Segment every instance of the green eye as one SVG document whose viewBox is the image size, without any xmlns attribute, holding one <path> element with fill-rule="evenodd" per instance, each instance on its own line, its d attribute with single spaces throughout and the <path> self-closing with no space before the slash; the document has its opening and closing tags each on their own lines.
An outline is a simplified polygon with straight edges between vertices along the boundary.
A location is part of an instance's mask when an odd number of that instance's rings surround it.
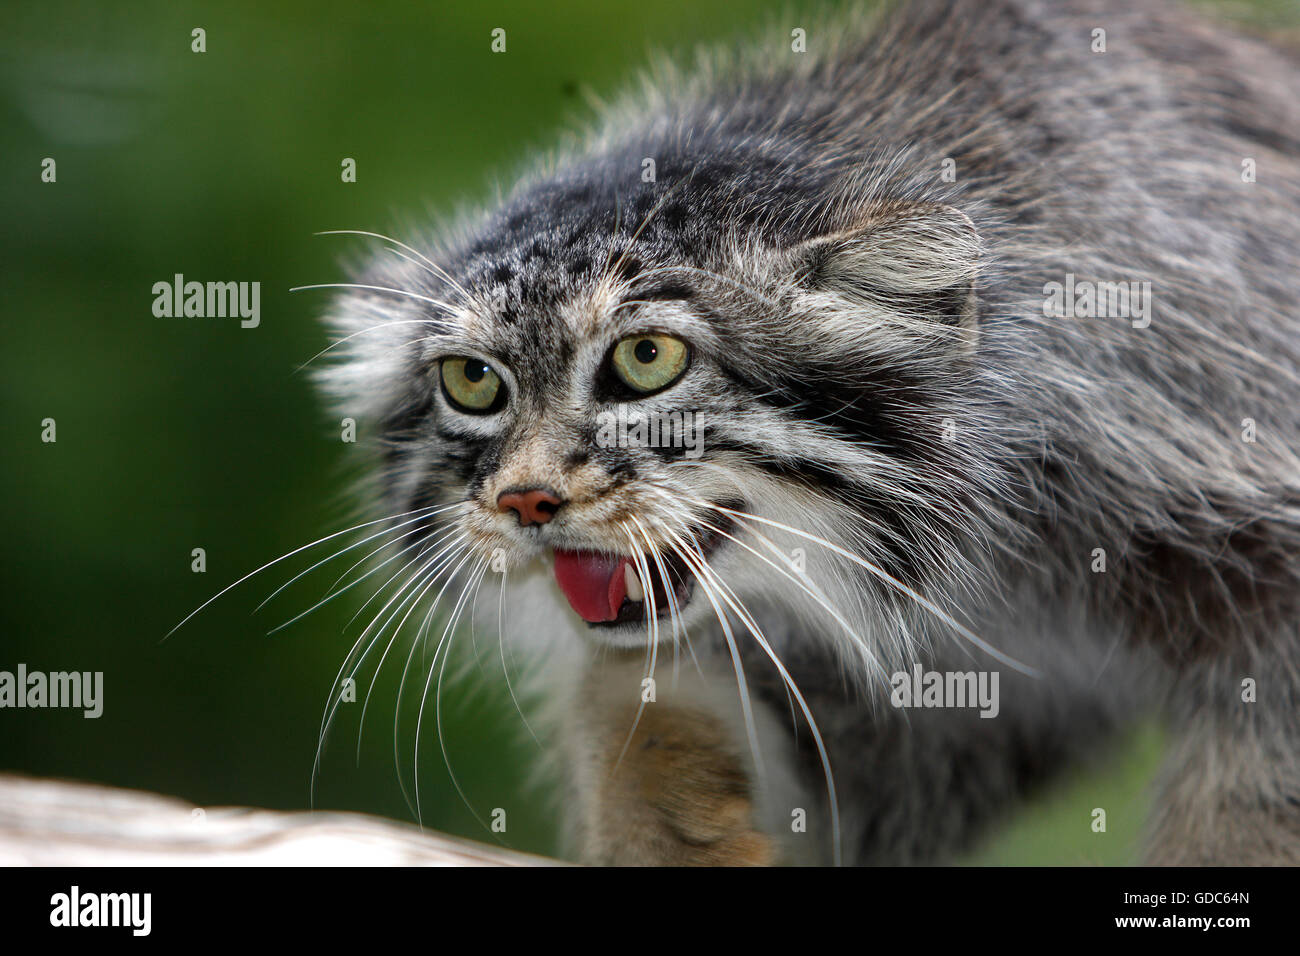
<svg viewBox="0 0 1300 956">
<path fill-rule="evenodd" d="M 440 364 L 440 378 L 444 394 L 452 405 L 465 412 L 476 414 L 484 414 L 496 411 L 504 404 L 505 393 L 500 379 L 490 366 L 478 359 L 461 357 L 444 358 Z"/>
<path fill-rule="evenodd" d="M 689 349 L 685 343 L 671 336 L 656 334 L 645 334 L 627 337 L 616 344 L 612 358 L 613 369 L 621 381 L 633 390 L 643 394 L 658 391 L 671 385 L 684 373 L 689 361 Z"/>
</svg>

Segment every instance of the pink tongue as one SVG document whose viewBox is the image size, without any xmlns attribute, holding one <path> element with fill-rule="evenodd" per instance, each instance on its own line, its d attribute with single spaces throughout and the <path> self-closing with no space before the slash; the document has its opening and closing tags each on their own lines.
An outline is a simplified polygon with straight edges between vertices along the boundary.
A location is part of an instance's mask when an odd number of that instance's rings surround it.
<svg viewBox="0 0 1300 956">
<path fill-rule="evenodd" d="M 631 563 L 629 558 L 584 551 L 572 551 L 556 549 L 554 553 L 554 570 L 557 583 L 573 608 L 583 619 L 591 623 L 611 621 L 617 617 L 626 595 L 624 566 Z"/>
</svg>

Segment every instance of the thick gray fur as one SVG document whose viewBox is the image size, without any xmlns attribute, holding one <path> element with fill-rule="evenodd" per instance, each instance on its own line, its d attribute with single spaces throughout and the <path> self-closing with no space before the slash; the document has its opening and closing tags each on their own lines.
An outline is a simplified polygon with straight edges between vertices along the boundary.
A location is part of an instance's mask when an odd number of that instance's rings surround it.
<svg viewBox="0 0 1300 956">
<path fill-rule="evenodd" d="M 381 438 L 382 493 L 392 514 L 435 501 L 467 500 L 476 548 L 504 547 L 518 568 L 544 561 L 548 546 L 626 548 L 626 541 L 574 513 L 543 528 L 516 529 L 484 500 L 497 475 L 526 455 L 537 480 L 563 485 L 578 467 L 600 469 L 599 492 L 627 498 L 650 528 L 699 517 L 693 498 L 743 501 L 745 510 L 806 529 L 864 557 L 1041 677 L 1029 678 L 969 645 L 948 623 L 860 566 L 765 526 L 782 549 L 805 548 L 808 574 L 852 623 L 856 639 L 736 547 L 720 549 L 716 566 L 756 616 L 809 701 L 832 753 L 848 858 L 864 862 L 929 862 L 964 848 L 1026 790 L 1077 759 L 1144 710 L 1162 715 L 1174 740 L 1146 850 L 1155 862 L 1300 862 L 1300 71 L 1292 56 L 1162 1 L 962 0 L 906 3 L 878 17 L 781 26 L 738 57 L 712 55 L 690 70 L 663 69 L 570 148 L 525 177 L 500 206 L 428 241 L 408 239 L 438 270 L 411 253 L 378 255 L 355 281 L 438 300 L 354 289 L 331 313 L 346 354 L 323 379 L 343 412 L 367 417 Z M 690 466 L 649 450 L 596 448 L 592 422 L 608 401 L 590 387 L 616 322 L 660 319 L 699 334 L 691 374 L 651 406 L 695 409 L 709 422 L 703 466 Z M 1002 715 L 891 710 L 883 679 L 918 655 L 930 665 L 1000 670 L 1004 678 Z M 494 422 L 450 413 L 436 389 L 436 358 L 471 350 L 509 369 L 512 405 Z M 1045 285 L 1076 280 L 1151 282 L 1151 323 L 1044 315 Z M 559 617 L 553 627 L 531 620 L 527 640 L 581 641 L 567 608 L 521 571 L 520 594 Z M 712 611 L 697 593 L 690 622 L 695 649 L 728 660 Z M 748 641 L 752 691 L 788 715 L 787 691 Z M 799 733 L 799 775 L 816 794 L 822 775 L 805 726 Z M 679 491 L 676 508 L 638 492 L 642 481 Z M 808 54 L 790 52 L 791 27 L 808 29 Z M 1093 52 L 1093 29 L 1106 30 L 1106 52 Z"/>
</svg>

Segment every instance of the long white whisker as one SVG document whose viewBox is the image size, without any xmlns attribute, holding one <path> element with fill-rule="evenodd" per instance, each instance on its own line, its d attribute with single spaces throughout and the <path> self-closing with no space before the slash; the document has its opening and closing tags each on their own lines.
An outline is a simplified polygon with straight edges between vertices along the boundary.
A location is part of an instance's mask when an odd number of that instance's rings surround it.
<svg viewBox="0 0 1300 956">
<path fill-rule="evenodd" d="M 304 551 L 330 540 L 361 529 L 428 510 L 429 509 L 417 509 L 400 514 L 387 516 L 332 533 L 287 553 L 243 576 L 214 595 L 193 611 L 167 633 L 162 640 L 164 641 L 177 631 L 196 615 L 229 591 L 265 570 Z"/>
<path fill-rule="evenodd" d="M 632 557 L 636 564 L 642 582 L 647 619 L 647 635 L 649 639 L 649 677 L 653 685 L 654 675 L 657 658 L 658 636 L 658 624 L 653 585 L 648 565 L 639 545 L 625 523 L 621 523 L 622 529 L 628 537 L 632 547 Z M 638 695 L 638 705 L 634 720 L 619 755 L 610 771 L 611 776 L 617 771 L 634 737 L 647 701 L 644 692 Z M 666 588 L 670 589 L 671 585 L 666 584 Z"/>
<path fill-rule="evenodd" d="M 756 521 L 779 529 L 819 545 L 841 556 L 863 568 L 891 588 L 909 598 L 950 627 L 971 644 L 1007 666 L 1021 673 L 1034 678 L 1041 678 L 1041 672 L 1031 666 L 1017 660 L 994 647 L 928 598 L 887 572 L 878 565 L 819 536 L 768 518 L 727 508 L 708 502 L 700 502 L 703 506 L 735 518 L 743 524 L 748 520 Z M 709 462 L 677 462 L 675 464 L 709 466 Z"/>
<path fill-rule="evenodd" d="M 357 649 L 365 640 L 367 635 L 387 609 L 413 584 L 422 578 L 428 569 L 439 559 L 435 556 L 411 574 L 403 585 L 395 592 L 358 637 L 345 659 L 331 685 L 330 698 L 322 721 L 311 779 L 311 792 L 314 800 L 315 787 L 323 754 L 324 743 L 341 701 L 341 696 L 337 691 Z M 375 634 L 352 668 L 352 674 L 355 674 L 387 625 L 406 603 L 408 595 Z M 403 570 L 420 560 L 421 555 L 409 562 Z"/>
<path fill-rule="evenodd" d="M 333 342 L 299 365 L 294 371 L 295 375 L 301 372 L 324 355 L 353 339 L 362 335 L 395 327 L 414 324 L 427 327 L 431 320 L 427 318 L 407 320 L 389 320 L 349 334 Z"/>
<path fill-rule="evenodd" d="M 739 617 L 776 668 L 788 690 L 795 698 L 808 724 L 820 757 L 827 786 L 831 818 L 834 865 L 842 864 L 841 834 L 837 794 L 828 752 L 816 721 L 804 697 L 787 669 L 763 634 L 756 621 L 731 590 L 713 571 L 699 548 L 678 551 L 696 570 L 702 584 L 707 577 L 706 594 L 715 586 L 719 594 Z M 674 539 L 681 541 L 674 531 L 667 529 Z"/>
<path fill-rule="evenodd" d="M 372 540 L 392 534 L 397 529 L 429 519 L 442 512 L 458 507 L 463 507 L 463 502 L 438 508 L 431 513 L 425 513 L 416 517 L 384 529 L 332 554 L 291 578 L 268 595 L 254 610 L 259 610 L 290 586 L 304 576 L 350 551 Z M 387 542 L 348 569 L 341 578 L 374 555 L 395 542 Z"/>
<path fill-rule="evenodd" d="M 463 555 L 447 577 L 430 607 L 423 624 L 416 634 L 404 665 L 397 694 L 398 707 L 394 718 L 394 761 L 400 787 L 418 821 L 420 817 L 418 798 L 418 778 L 415 783 L 416 800 L 412 803 L 402 776 L 399 747 L 401 706 L 401 701 L 405 693 L 405 687 L 416 650 L 422 643 L 421 632 L 426 632 L 435 611 L 448 587 L 475 552 L 467 546 L 456 554 Z M 418 774 L 418 731 L 416 745 L 416 766 Z M 422 697 L 418 715 L 422 717 L 424 698 Z"/>
<path fill-rule="evenodd" d="M 668 602 L 673 642 L 673 687 L 677 686 L 679 667 L 678 639 L 679 633 L 684 634 L 684 626 L 681 621 L 681 614 L 676 599 L 675 591 L 662 558 L 645 528 L 635 515 L 630 515 L 631 520 L 635 523 L 646 545 L 647 551 L 652 557 L 664 585 L 665 595 Z"/>
<path fill-rule="evenodd" d="M 524 726 L 539 748 L 545 750 L 544 746 L 531 727 L 525 715 L 514 690 L 511 680 L 506 658 L 503 622 L 504 596 L 506 583 L 507 571 L 503 569 L 498 605 L 498 640 L 503 673 L 508 691 Z"/>
<path fill-rule="evenodd" d="M 453 632 L 469 588 L 481 573 L 489 559 L 483 556 L 470 572 L 470 576 L 459 597 L 436 648 L 433 662 L 425 685 L 417 715 L 413 769 L 417 822 L 422 826 L 422 818 L 419 777 L 419 748 L 425 705 L 430 688 L 433 684 L 435 670 L 441 675 L 450 654 L 450 636 Z M 439 704 L 440 700 L 441 676 L 438 678 L 438 693 L 435 697 L 435 721 L 444 763 L 455 788 L 467 808 L 484 829 L 492 831 L 473 808 L 456 778 L 445 749 L 445 742 L 442 736 Z M 446 644 L 446 651 L 441 670 L 437 663 L 439 654 Z"/>
<path fill-rule="evenodd" d="M 396 295 L 431 304 L 453 313 L 457 308 L 450 303 L 406 290 L 389 287 L 357 283 L 348 283 L 336 282 L 334 283 L 321 283 L 299 286 L 289 288 L 290 292 L 325 289 L 358 289 Z"/>
<path fill-rule="evenodd" d="M 447 663 L 450 658 L 456 628 L 464 608 L 459 608 L 454 611 L 448 630 L 448 642 L 443 654 L 443 660 L 435 689 L 435 724 L 439 740 L 440 748 L 448 774 L 463 802 L 479 822 L 501 844 L 506 844 L 477 814 L 460 784 L 455 774 L 446 748 L 441 717 L 441 691 Z M 469 600 L 471 604 L 476 599 L 479 587 L 486 572 L 490 559 L 485 557 L 472 575 L 472 594 Z M 418 752 L 418 727 L 417 729 L 417 754 Z"/>
<path fill-rule="evenodd" d="M 406 621 L 422 599 L 437 582 L 441 573 L 461 551 L 452 549 L 464 538 L 463 533 L 460 538 L 445 547 L 442 553 L 445 557 L 426 574 L 417 594 L 410 601 L 406 611 L 395 629 L 377 664 L 366 693 L 358 729 L 357 758 L 359 762 L 366 715 L 369 701 L 383 665 Z M 429 616 L 433 613 L 447 585 L 446 581 L 429 609 Z M 416 643 L 419 643 L 419 630 L 417 630 Z M 382 626 L 376 637 L 384 630 Z"/>
<path fill-rule="evenodd" d="M 438 530 L 428 539 L 419 539 L 399 551 L 338 590 L 331 589 L 322 599 L 284 623 L 271 630 L 267 635 L 272 635 L 290 626 L 352 588 L 360 584 L 408 552 L 417 548 L 424 548 L 417 558 L 455 531 L 455 525 Z M 368 555 L 367 559 L 384 549 L 380 548 Z M 390 547 L 391 542 L 383 547 Z"/>
<path fill-rule="evenodd" d="M 893 588 L 909 597 L 957 632 L 968 641 L 998 661 L 1027 676 L 1038 678 L 1042 675 L 1038 670 L 1015 659 L 994 647 L 955 619 L 932 601 L 875 564 L 823 538 L 773 520 L 719 506 L 713 506 L 718 510 L 742 521 L 752 520 L 772 526 L 822 546 L 862 567 Z"/>
<path fill-rule="evenodd" d="M 328 235 L 349 235 L 373 238 L 386 242 L 405 250 L 417 257 L 427 267 L 431 274 L 447 282 L 457 293 L 461 295 L 469 302 L 475 301 L 473 296 L 448 272 L 428 257 L 411 246 L 392 237 L 374 232 L 361 230 L 326 230 L 314 234 L 319 236 Z"/>
<path fill-rule="evenodd" d="M 351 626 L 365 609 L 386 589 L 391 582 L 402 574 L 408 565 L 400 569 L 375 590 L 373 594 L 362 605 L 349 620 L 345 628 Z M 423 550 L 417 555 L 417 560 L 422 557 L 439 544 L 446 540 L 447 534 L 443 533 L 431 541 L 422 539 Z M 463 532 L 455 541 L 464 540 L 465 535 Z M 446 554 L 445 549 L 439 554 Z M 453 526 L 452 531 L 459 530 Z"/>
<path fill-rule="evenodd" d="M 791 581 L 807 594 L 841 626 L 869 658 L 873 671 L 882 671 L 869 642 L 865 640 L 830 602 L 829 598 L 812 581 L 803 579 L 791 573 L 784 563 L 773 560 L 757 551 L 744 541 L 708 521 L 699 520 L 701 527 L 733 542 L 756 557 Z M 773 541 L 747 525 L 747 531 L 774 554 L 784 558 L 784 553 Z M 713 504 L 703 499 L 687 498 L 702 507 L 717 510 Z M 675 504 L 659 486 L 651 485 L 651 490 L 657 492 L 671 504 Z"/>
<path fill-rule="evenodd" d="M 751 753 L 754 761 L 756 774 L 761 780 L 766 778 L 748 686 L 735 638 L 728 618 L 714 596 L 713 589 L 707 586 L 707 582 L 697 575 L 697 580 L 706 585 L 704 589 L 706 597 L 709 601 L 722 628 L 731 657 L 737 682 L 745 727 Z M 673 549 L 684 561 L 688 560 L 684 543 L 678 535 L 665 525 L 665 530 L 673 539 Z"/>
</svg>

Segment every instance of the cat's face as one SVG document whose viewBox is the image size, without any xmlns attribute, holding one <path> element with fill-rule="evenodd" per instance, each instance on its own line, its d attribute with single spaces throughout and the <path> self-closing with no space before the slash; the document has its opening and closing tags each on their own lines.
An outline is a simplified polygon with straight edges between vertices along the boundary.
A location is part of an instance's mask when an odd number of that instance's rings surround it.
<svg viewBox="0 0 1300 956">
<path fill-rule="evenodd" d="M 370 420 L 383 447 L 382 487 L 389 514 L 403 515 L 420 559 L 449 574 L 507 574 L 502 597 L 515 613 L 561 615 L 593 639 L 624 645 L 671 639 L 725 617 L 734 622 L 775 604 L 822 616 L 828 629 L 847 632 L 893 607 L 889 588 L 862 589 L 869 570 L 846 555 L 859 555 L 885 575 L 919 588 L 936 556 L 948 553 L 960 458 L 942 436 L 958 404 L 948 390 L 970 335 L 970 222 L 942 207 L 877 213 L 868 228 L 789 241 L 758 241 L 742 228 L 708 231 L 666 190 L 599 206 L 554 186 L 517 199 L 458 245 L 436 254 L 398 244 L 377 258 L 334 313 L 349 356 L 326 375 L 342 413 Z"/>
</svg>

